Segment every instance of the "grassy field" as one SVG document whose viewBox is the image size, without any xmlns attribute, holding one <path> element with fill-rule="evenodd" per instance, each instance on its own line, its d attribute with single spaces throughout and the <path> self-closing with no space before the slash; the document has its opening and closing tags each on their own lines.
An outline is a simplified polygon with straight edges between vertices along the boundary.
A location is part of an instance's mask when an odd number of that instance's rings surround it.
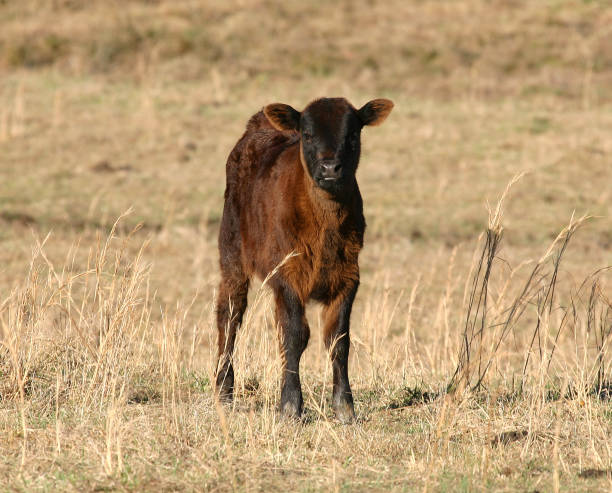
<svg viewBox="0 0 612 493">
<path fill-rule="evenodd" d="M 489 491 L 611 491 L 612 483 L 612 133 L 612 6 L 606 0 L 402 1 L 279 2 L 251 0 L 221 2 L 169 1 L 0 0 L 0 491 Z M 383 126 L 364 130 L 362 160 L 358 174 L 368 227 L 360 264 L 362 281 L 353 312 L 350 370 L 358 422 L 346 426 L 336 422 L 331 411 L 331 367 L 323 346 L 318 306 L 308 307 L 312 338 L 301 362 L 306 414 L 300 423 L 278 416 L 280 361 L 270 296 L 265 286 L 255 285 L 235 356 L 237 398 L 230 408 L 215 404 L 211 384 L 215 361 L 214 297 L 219 277 L 216 241 L 225 184 L 225 159 L 251 115 L 269 102 L 284 102 L 299 108 L 320 96 L 345 96 L 357 106 L 377 96 L 393 99 L 396 107 Z"/>
</svg>

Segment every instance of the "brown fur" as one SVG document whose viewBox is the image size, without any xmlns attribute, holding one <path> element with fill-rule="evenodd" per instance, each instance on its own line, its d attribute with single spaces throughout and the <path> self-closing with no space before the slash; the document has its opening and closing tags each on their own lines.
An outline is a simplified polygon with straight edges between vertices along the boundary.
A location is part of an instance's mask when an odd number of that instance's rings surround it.
<svg viewBox="0 0 612 493">
<path fill-rule="evenodd" d="M 365 227 L 360 196 L 354 195 L 352 203 L 344 204 L 331 200 L 326 192 L 316 187 L 300 161 L 300 146 L 296 134 L 276 131 L 261 112 L 251 117 L 246 131 L 228 159 L 226 200 L 232 200 L 239 210 L 241 247 L 240 262 L 244 273 L 249 279 L 254 274 L 263 279 L 292 252 L 298 254 L 287 261 L 277 275 L 283 277 L 304 303 L 312 297 L 318 301 L 329 302 L 341 294 L 347 280 L 359 280 L 357 257 L 362 246 Z M 222 255 L 228 251 L 223 246 Z"/>
</svg>

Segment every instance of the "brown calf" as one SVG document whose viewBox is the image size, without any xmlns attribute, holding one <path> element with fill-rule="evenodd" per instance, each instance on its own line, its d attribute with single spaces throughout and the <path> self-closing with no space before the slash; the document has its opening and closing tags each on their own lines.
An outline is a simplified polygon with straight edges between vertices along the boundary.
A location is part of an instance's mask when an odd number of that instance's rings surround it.
<svg viewBox="0 0 612 493">
<path fill-rule="evenodd" d="M 230 154 L 226 166 L 227 179 L 224 209 L 219 238 L 221 280 L 217 299 L 218 357 L 216 388 L 220 399 L 232 400 L 234 381 L 232 356 L 236 334 L 246 308 L 249 280 L 254 275 L 264 278 L 292 252 L 297 254 L 286 261 L 269 281 L 275 297 L 277 320 L 284 366 L 280 408 L 285 415 L 300 416 L 303 403 L 299 374 L 299 361 L 309 339 L 309 329 L 305 314 L 305 305 L 310 299 L 324 304 L 324 340 L 331 354 L 333 370 L 333 406 L 338 418 L 346 423 L 354 418 L 354 407 L 348 376 L 349 322 L 352 305 L 359 283 L 358 255 L 362 246 L 365 227 L 361 197 L 355 176 L 360 154 L 360 131 L 364 125 L 377 125 L 383 122 L 394 105 L 384 98 L 371 101 L 358 110 L 343 98 L 322 98 L 312 102 L 301 113 L 285 104 L 270 104 L 250 119 L 245 132 Z"/>
</svg>

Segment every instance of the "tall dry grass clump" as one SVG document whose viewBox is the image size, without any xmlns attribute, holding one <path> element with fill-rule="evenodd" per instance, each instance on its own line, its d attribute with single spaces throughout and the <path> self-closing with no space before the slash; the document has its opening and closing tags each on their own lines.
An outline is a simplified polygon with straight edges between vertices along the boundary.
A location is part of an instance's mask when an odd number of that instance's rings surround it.
<svg viewBox="0 0 612 493">
<path fill-rule="evenodd" d="M 96 448 L 104 471 L 108 474 L 123 470 L 122 435 L 125 426 L 124 413 L 126 404 L 158 401 L 169 410 L 166 426 L 174 433 L 181 429 L 175 407 L 181 391 L 180 382 L 185 373 L 190 348 L 184 346 L 182 309 L 176 309 L 174 315 L 164 314 L 153 323 L 151 316 L 156 296 L 149 289 L 149 264 L 143 261 L 144 242 L 134 258 L 126 257 L 126 246 L 133 232 L 121 239 L 116 236 L 116 229 L 123 216 L 117 220 L 106 238 L 99 236 L 96 246 L 89 251 L 86 270 L 74 273 L 78 247 L 69 252 L 67 262 L 60 270 L 45 255 L 45 240 L 37 242 L 26 278 L 0 305 L 0 399 L 4 406 L 18 411 L 17 415 L 10 414 L 5 426 L 11 426 L 11 420 L 19 416 L 19 431 L 15 431 L 21 442 L 21 465 L 25 465 L 36 437 L 31 431 L 34 422 L 56 419 L 55 453 L 61 453 L 63 446 L 62 411 L 69 413 L 71 423 L 97 423 L 103 436 L 103 447 Z"/>
<path fill-rule="evenodd" d="M 562 286 L 564 292 L 559 296 L 559 278 L 562 260 L 572 238 L 590 217 L 586 215 L 576 219 L 572 216 L 568 224 L 556 237 L 541 257 L 535 261 L 526 261 L 510 271 L 507 277 L 498 280 L 497 296 L 493 297 L 490 282 L 501 259 L 499 255 L 503 234 L 503 203 L 511 187 L 523 177 L 522 173 L 511 180 L 494 210 L 489 212 L 489 222 L 484 236 L 485 240 L 471 270 L 471 276 L 464 295 L 465 314 L 457 365 L 449 382 L 448 390 L 468 389 L 474 391 L 484 390 L 495 379 L 512 377 L 512 391 L 521 392 L 526 389 L 526 383 L 529 379 L 543 398 L 560 393 L 561 386 L 568 392 L 591 393 L 605 400 L 610 397 L 612 352 L 609 348 L 612 331 L 612 304 L 600 286 L 611 267 L 605 267 L 588 276 L 578 287 Z M 507 359 L 508 350 L 504 348 L 505 342 L 512 335 L 514 339 L 514 361 Z M 515 278 L 518 269 L 530 267 L 522 283 Z M 570 370 L 567 351 L 575 353 L 571 374 L 566 373 Z M 492 367 L 497 367 L 497 377 L 491 377 L 489 373 Z M 556 352 L 558 357 L 559 361 L 553 360 Z M 562 375 L 550 371 L 551 367 Z"/>
</svg>

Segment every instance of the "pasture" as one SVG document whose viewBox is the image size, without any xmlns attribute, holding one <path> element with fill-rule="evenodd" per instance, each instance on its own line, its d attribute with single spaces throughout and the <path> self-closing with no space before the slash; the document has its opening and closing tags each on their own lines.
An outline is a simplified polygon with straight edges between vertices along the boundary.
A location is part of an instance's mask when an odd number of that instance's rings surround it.
<svg viewBox="0 0 612 493">
<path fill-rule="evenodd" d="M 277 2 L 265 0 L 198 1 L 0 0 L 0 491 L 609 491 L 612 487 L 612 108 L 612 8 L 605 0 L 403 1 Z M 383 126 L 363 129 L 361 162 L 357 173 L 367 225 L 364 248 L 360 255 L 361 284 L 353 307 L 349 369 L 357 419 L 352 425 L 338 424 L 331 409 L 331 366 L 324 345 L 319 307 L 307 307 L 312 337 L 300 363 L 305 413 L 299 423 L 278 414 L 281 367 L 272 300 L 267 286 L 253 285 L 235 353 L 235 401 L 230 407 L 216 404 L 213 391 L 216 350 L 214 301 L 219 279 L 217 241 L 225 184 L 225 160 L 252 115 L 268 103 L 283 102 L 300 109 L 317 96 L 344 96 L 357 107 L 374 98 L 390 98 L 396 106 Z"/>
</svg>

